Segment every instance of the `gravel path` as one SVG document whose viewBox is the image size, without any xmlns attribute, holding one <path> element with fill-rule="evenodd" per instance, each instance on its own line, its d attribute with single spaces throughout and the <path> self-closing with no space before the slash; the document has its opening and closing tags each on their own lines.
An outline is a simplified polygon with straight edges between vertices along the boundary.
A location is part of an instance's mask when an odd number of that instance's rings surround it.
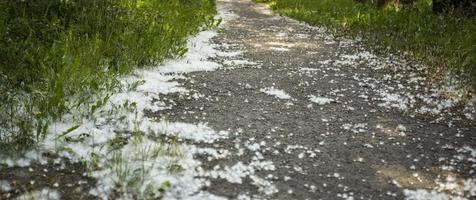
<svg viewBox="0 0 476 200">
<path fill-rule="evenodd" d="M 17 157 L 0 157 L 0 199 L 284 199 L 364 199 L 455 200 L 476 199 L 476 101 L 461 100 L 460 92 L 449 84 L 431 84 L 425 65 L 390 54 L 376 54 L 368 50 L 359 39 L 334 38 L 331 30 L 306 25 L 291 19 L 273 14 L 266 6 L 246 0 L 217 0 L 219 14 L 224 23 L 217 29 L 203 31 L 188 40 L 188 51 L 182 58 L 169 60 L 155 67 L 136 70 L 128 76 L 118 78 L 122 90 L 103 98 L 104 106 L 91 113 L 80 107 L 51 124 L 46 138 L 28 152 Z"/>
<path fill-rule="evenodd" d="M 476 142 L 475 107 L 447 97 L 450 90 L 440 90 L 427 84 L 425 69 L 416 63 L 390 55 L 375 55 L 359 44 L 358 40 L 334 38 L 323 28 L 311 27 L 274 14 L 267 7 L 243 0 L 234 1 L 218 1 L 220 7 L 231 11 L 230 20 L 213 40 L 224 51 L 243 51 L 238 60 L 217 57 L 212 59 L 225 66 L 215 71 L 187 73 L 182 83 L 191 93 L 187 95 L 173 94 L 161 96 L 159 100 L 171 105 L 173 109 L 147 113 L 150 118 L 166 119 L 172 122 L 203 123 L 216 130 L 229 131 L 229 137 L 210 144 L 195 143 L 202 147 L 211 147 L 226 155 L 219 158 L 202 155 L 196 157 L 202 161 L 204 170 L 217 171 L 215 175 L 209 173 L 210 183 L 204 190 L 213 194 L 233 199 L 242 198 L 297 199 L 387 199 L 451 197 L 475 198 Z"/>
</svg>

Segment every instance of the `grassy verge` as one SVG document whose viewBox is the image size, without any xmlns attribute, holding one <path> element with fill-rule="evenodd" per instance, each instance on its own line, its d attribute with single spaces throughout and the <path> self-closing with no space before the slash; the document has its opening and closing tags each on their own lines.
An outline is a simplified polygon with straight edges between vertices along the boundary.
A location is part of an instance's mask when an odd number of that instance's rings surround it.
<svg viewBox="0 0 476 200">
<path fill-rule="evenodd" d="M 411 6 L 397 6 L 391 5 L 381 9 L 365 4 L 358 3 L 354 0 L 257 0 L 255 1 L 268 3 L 272 9 L 281 14 L 315 25 L 321 25 L 337 29 L 347 35 L 358 35 L 364 37 L 368 43 L 378 49 L 383 50 L 388 48 L 407 53 L 412 57 L 423 61 L 433 68 L 437 77 L 441 77 L 441 73 L 451 72 L 458 75 L 474 90 L 476 83 L 476 18 L 467 18 L 455 17 L 451 14 L 443 16 L 433 14 L 431 8 L 431 0 L 420 0 Z"/>
<path fill-rule="evenodd" d="M 33 146 L 45 136 L 48 125 L 52 120 L 58 119 L 73 108 L 84 107 L 92 112 L 104 103 L 107 99 L 97 100 L 100 92 L 114 92 L 118 86 L 117 77 L 127 73 L 138 67 L 154 65 L 165 59 L 183 55 L 187 50 L 184 46 L 188 35 L 198 32 L 202 27 L 214 25 L 215 4 L 213 0 L 169 0 L 165 1 L 145 0 L 102 0 L 98 1 L 82 0 L 37 0 L 33 1 L 0 1 L 0 94 L 0 152 L 19 152 Z"/>
</svg>

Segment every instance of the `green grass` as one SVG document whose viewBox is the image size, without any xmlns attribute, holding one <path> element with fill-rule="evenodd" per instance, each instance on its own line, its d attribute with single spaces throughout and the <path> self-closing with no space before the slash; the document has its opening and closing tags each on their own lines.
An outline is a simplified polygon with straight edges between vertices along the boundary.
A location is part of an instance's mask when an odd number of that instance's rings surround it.
<svg viewBox="0 0 476 200">
<path fill-rule="evenodd" d="M 119 89 L 117 77 L 131 72 L 134 68 L 155 65 L 165 59 L 183 55 L 187 50 L 185 46 L 187 36 L 196 33 L 203 28 L 214 25 L 215 4 L 213 0 L 60 0 L 8 1 L 0 0 L 0 95 L 0 152 L 20 152 L 33 146 L 44 137 L 49 124 L 75 108 L 83 108 L 93 112 L 107 101 L 107 97 L 99 99 L 101 93 L 111 93 Z"/>
<path fill-rule="evenodd" d="M 378 50 L 385 50 L 389 47 L 400 52 L 405 52 L 415 59 L 421 60 L 430 66 L 435 77 L 440 77 L 447 72 L 451 72 L 465 82 L 469 89 L 474 89 L 476 85 L 476 18 L 455 17 L 451 14 L 439 16 L 432 13 L 431 6 L 431 0 L 420 0 L 411 6 L 400 6 L 390 5 L 381 9 L 371 5 L 358 3 L 354 0 L 256 0 L 260 2 L 264 2 L 269 4 L 273 10 L 279 13 L 313 25 L 319 25 L 334 28 L 344 35 L 362 36 L 370 46 L 374 47 Z"/>
</svg>

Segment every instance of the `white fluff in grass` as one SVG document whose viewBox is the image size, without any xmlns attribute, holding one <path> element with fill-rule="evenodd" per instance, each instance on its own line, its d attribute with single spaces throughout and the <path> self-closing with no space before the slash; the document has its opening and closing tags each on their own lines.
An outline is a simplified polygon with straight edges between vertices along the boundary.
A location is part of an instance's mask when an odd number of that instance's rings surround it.
<svg viewBox="0 0 476 200">
<path fill-rule="evenodd" d="M 159 72 L 164 73 L 182 73 L 198 71 L 209 71 L 214 70 L 222 66 L 216 62 L 208 61 L 207 58 L 210 57 L 215 57 L 219 51 L 216 49 L 216 45 L 210 43 L 209 39 L 210 39 L 217 35 L 217 31 L 204 31 L 199 33 L 194 37 L 190 39 L 187 45 L 188 49 L 188 53 L 182 58 L 178 60 L 171 60 L 166 62 L 160 66 Z"/>
<path fill-rule="evenodd" d="M 97 184 L 89 193 L 105 199 L 114 191 L 122 198 L 157 198 L 159 189 L 163 189 L 167 192 L 160 195 L 167 199 L 224 199 L 200 190 L 207 184 L 205 179 L 197 178 L 196 169 L 201 163 L 193 159 L 193 155 L 199 153 L 205 153 L 213 157 L 227 156 L 226 152 L 219 151 L 203 150 L 182 144 L 164 143 L 152 138 L 159 138 L 165 135 L 194 141 L 211 143 L 218 139 L 227 137 L 228 133 L 224 131 L 216 131 L 210 128 L 205 124 L 169 123 L 165 121 L 155 121 L 145 116 L 144 110 L 156 111 L 163 109 L 163 104 L 151 102 L 161 95 L 171 93 L 179 93 L 186 96 L 190 93 L 175 80 L 185 78 L 177 74 L 198 71 L 207 71 L 219 68 L 220 64 L 208 61 L 208 57 L 223 56 L 239 56 L 239 52 L 222 52 L 218 50 L 217 45 L 211 43 L 211 38 L 217 35 L 217 31 L 204 31 L 191 38 L 187 44 L 188 52 L 183 58 L 176 60 L 169 60 L 157 68 L 139 69 L 128 76 L 120 79 L 124 89 L 134 85 L 131 90 L 126 90 L 113 94 L 104 105 L 93 113 L 78 118 L 77 113 L 86 113 L 82 111 L 74 111 L 62 117 L 61 121 L 50 124 L 46 139 L 40 143 L 37 150 L 30 152 L 20 159 L 1 159 L 1 163 L 6 163 L 10 166 L 28 166 L 33 160 L 44 164 L 48 160 L 40 155 L 45 152 L 56 152 L 61 158 L 66 158 L 73 162 L 84 162 L 93 169 L 88 172 L 89 176 L 96 178 Z M 56 195 L 45 196 L 51 192 L 47 189 L 33 193 L 34 197 L 55 199 Z M 225 10 L 219 8 L 219 13 L 225 20 L 234 17 Z M 115 140 L 119 138 L 125 138 L 129 141 L 123 145 Z M 115 188 L 119 184 L 121 188 Z"/>
<path fill-rule="evenodd" d="M 124 84 L 138 81 L 142 81 L 135 91 L 114 94 L 110 99 L 108 104 L 95 114 L 93 122 L 87 122 L 72 132 L 68 133 L 68 137 L 78 137 L 86 132 L 90 137 L 85 138 L 82 143 L 67 143 L 60 146 L 67 150 L 62 156 L 75 160 L 86 161 L 95 165 L 101 170 L 91 171 L 91 176 L 97 178 L 96 188 L 92 189 L 90 193 L 99 197 L 105 198 L 110 195 L 115 185 L 122 183 L 119 194 L 126 198 L 132 190 L 134 195 L 142 198 L 151 197 L 155 198 L 157 194 L 151 194 L 150 191 L 158 191 L 165 181 L 174 186 L 166 189 L 166 193 L 161 195 L 173 198 L 187 199 L 199 194 L 203 197 L 212 198 L 216 196 L 199 191 L 204 181 L 195 178 L 194 168 L 198 166 L 197 162 L 193 160 L 193 153 L 179 145 L 175 147 L 176 155 L 171 155 L 169 144 L 164 144 L 148 139 L 148 135 L 154 137 L 165 135 L 201 142 L 212 142 L 219 138 L 227 137 L 227 132 L 217 132 L 203 124 L 196 125 L 177 122 L 172 124 L 165 121 L 156 122 L 144 116 L 143 110 L 150 110 L 155 111 L 161 109 L 160 105 L 153 104 L 152 100 L 161 94 L 180 93 L 185 95 L 189 92 L 173 80 L 182 77 L 170 73 L 181 73 L 204 70 L 212 70 L 218 68 L 218 64 L 206 61 L 207 56 L 215 51 L 209 44 L 210 39 L 216 34 L 211 31 L 207 31 L 190 40 L 193 46 L 189 46 L 189 53 L 182 59 L 166 62 L 160 69 L 138 70 L 131 76 L 126 78 Z M 118 150 L 112 152 L 107 148 L 117 135 L 117 131 L 131 134 L 136 133 L 143 134 L 142 139 L 134 142 L 129 139 L 129 143 Z M 181 173 L 170 173 L 169 165 L 179 166 Z M 140 181 L 138 181 L 136 172 L 140 172 Z M 91 158 L 93 154 L 98 156 L 98 160 Z M 113 111 L 114 115 L 112 117 L 109 111 Z"/>
</svg>

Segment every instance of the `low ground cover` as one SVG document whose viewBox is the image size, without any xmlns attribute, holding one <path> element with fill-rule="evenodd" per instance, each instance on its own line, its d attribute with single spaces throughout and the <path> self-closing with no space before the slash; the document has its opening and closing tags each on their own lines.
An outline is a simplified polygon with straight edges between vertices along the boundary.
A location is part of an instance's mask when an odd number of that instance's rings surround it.
<svg viewBox="0 0 476 200">
<path fill-rule="evenodd" d="M 0 149 L 2 153 L 10 154 L 16 152 L 21 152 L 33 146 L 45 137 L 49 124 L 74 108 L 81 108 L 92 113 L 105 104 L 109 95 L 99 94 L 105 92 L 113 93 L 121 88 L 116 78 L 127 73 L 138 67 L 154 66 L 165 59 L 183 55 L 188 50 L 185 46 L 187 36 L 196 33 L 203 28 L 214 24 L 215 2 L 211 0 L 200 0 L 196 1 L 182 0 L 159 1 L 143 0 L 138 1 L 124 0 L 103 0 L 99 1 L 79 0 L 65 1 L 61 0 L 47 1 L 0 1 L 0 94 Z"/>
</svg>

